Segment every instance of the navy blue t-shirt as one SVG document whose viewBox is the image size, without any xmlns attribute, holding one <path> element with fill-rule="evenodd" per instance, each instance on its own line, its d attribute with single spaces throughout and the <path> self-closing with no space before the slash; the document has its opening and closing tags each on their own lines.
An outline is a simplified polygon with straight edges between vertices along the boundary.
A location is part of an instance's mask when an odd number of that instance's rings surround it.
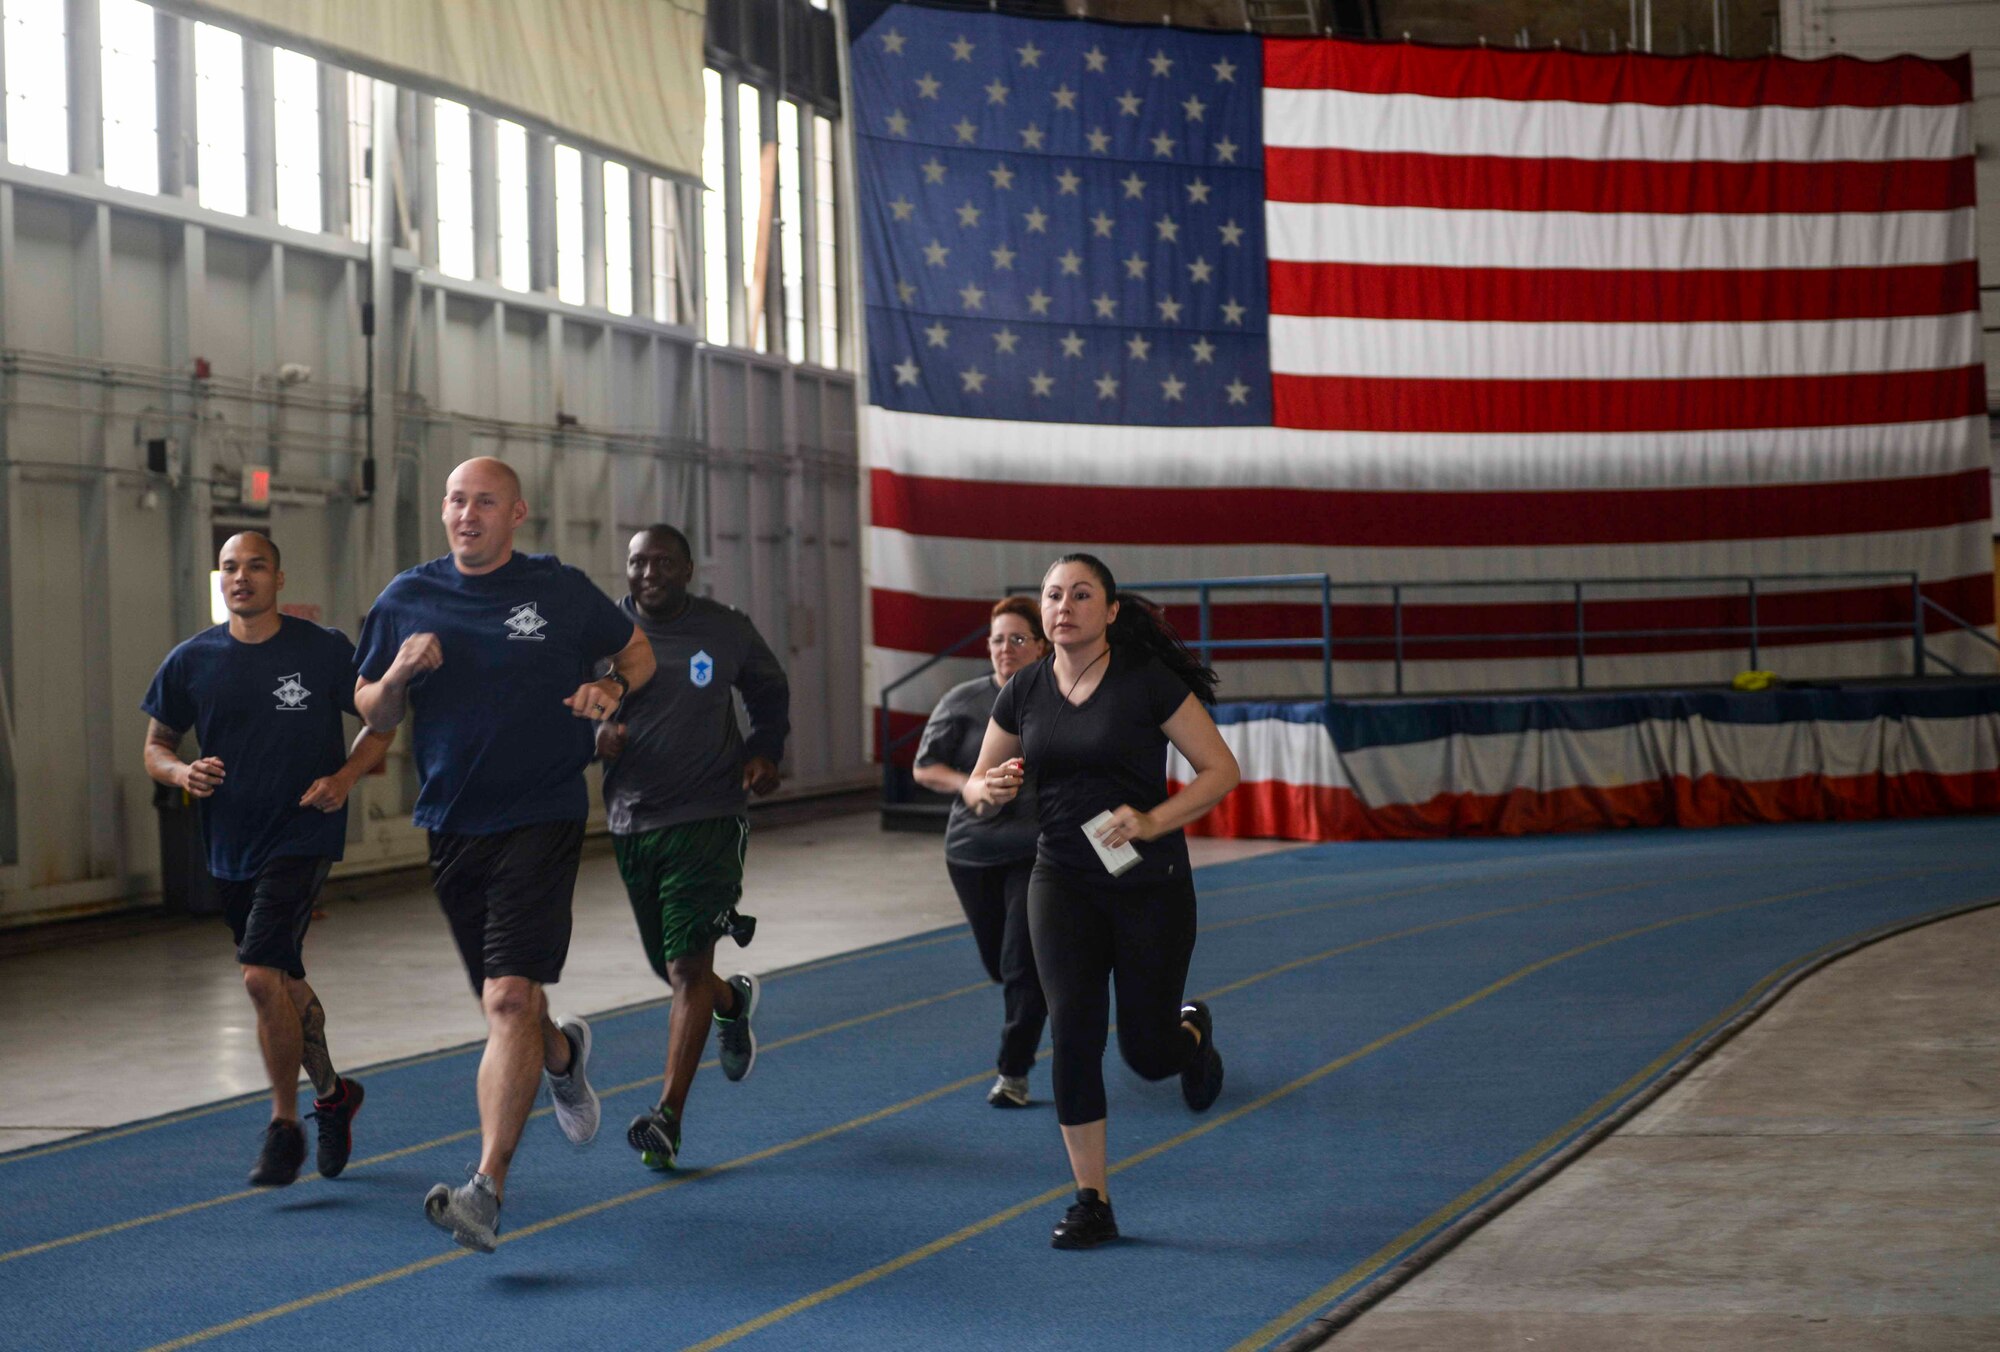
<svg viewBox="0 0 2000 1352">
<path fill-rule="evenodd" d="M 211 874 L 224 880 L 254 879 L 273 857 L 314 856 L 340 860 L 344 849 L 346 809 L 331 813 L 299 806 L 299 800 L 314 781 L 337 771 L 348 758 L 342 713 L 354 714 L 355 649 L 341 632 L 285 615 L 276 634 L 259 644 L 233 638 L 226 623 L 206 630 L 175 647 L 160 667 L 140 707 L 152 718 L 176 732 L 195 731 L 202 756 L 222 760 L 225 780 L 212 796 L 198 801 Z"/>
<path fill-rule="evenodd" d="M 359 641 L 358 670 L 369 682 L 383 678 L 407 637 L 426 632 L 438 636 L 443 664 L 413 681 L 408 694 L 420 790 L 412 821 L 423 829 L 460 834 L 493 834 L 537 823 L 586 819 L 589 801 L 583 771 L 594 757 L 594 723 L 574 715 L 564 703 L 592 674 L 596 663 L 619 652 L 631 638 L 633 624 L 580 569 L 564 565 L 554 556 L 518 553 L 491 574 L 465 575 L 448 555 L 406 571 L 390 582 L 365 618 Z"/>
</svg>

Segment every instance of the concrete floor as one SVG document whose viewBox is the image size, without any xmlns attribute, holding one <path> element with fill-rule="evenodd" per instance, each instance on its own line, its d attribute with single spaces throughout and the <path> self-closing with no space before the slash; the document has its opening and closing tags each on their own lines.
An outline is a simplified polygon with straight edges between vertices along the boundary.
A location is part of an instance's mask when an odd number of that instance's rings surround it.
<svg viewBox="0 0 2000 1352">
<path fill-rule="evenodd" d="M 1500 1349 L 1822 1350 L 2000 1348 L 2000 957 L 2000 908 L 1924 928 L 1855 954 L 1813 977 L 1645 1113 L 1336 1337 L 1339 1352 L 1496 1352 Z M 262 1078 L 247 1004 L 217 921 L 160 922 L 0 960 L 0 1149 L 10 1149 L 260 1090 Z M 745 908 L 761 918 L 755 945 L 722 952 L 723 969 L 773 970 L 959 923 L 936 837 L 881 833 L 871 812 L 753 828 Z M 331 886 L 307 953 L 338 1062 L 358 1066 L 477 1040 L 484 1028 L 423 880 L 406 876 Z M 665 994 L 644 963 L 607 844 L 586 846 L 567 979 L 553 991 L 557 1009 L 601 1010 Z M 1195 842 L 1197 864 L 1288 847 L 1270 842 Z"/>
<path fill-rule="evenodd" d="M 1844 959 L 1810 978 L 1644 1113 L 1332 1339 L 1339 1352 L 1498 1352 L 1502 1349 L 1619 1349 L 1631 1352 L 1946 1351 L 2000 1348 L 2000 980 L 2000 908 L 1990 908 L 1895 937 Z"/>
<path fill-rule="evenodd" d="M 90 926 L 92 938 L 0 959 L 0 1150 L 16 1149 L 265 1089 L 252 1012 L 220 920 L 140 921 L 124 936 L 116 924 Z M 720 969 L 768 972 L 963 922 L 936 836 L 882 832 L 874 811 L 773 825 L 753 821 L 743 909 L 760 920 L 756 941 L 748 948 L 721 945 Z M 484 1039 L 484 1024 L 426 880 L 407 873 L 385 879 L 329 882 L 307 942 L 308 975 L 328 1012 L 328 1041 L 338 1067 L 361 1066 Z M 607 838 L 587 842 L 576 893 L 574 931 L 564 980 L 550 990 L 555 1012 L 606 1010 L 667 995 L 644 959 Z M 1196 865 L 1294 847 L 1284 842 L 1194 841 Z M 810 809 L 788 805 L 781 819 Z"/>
</svg>

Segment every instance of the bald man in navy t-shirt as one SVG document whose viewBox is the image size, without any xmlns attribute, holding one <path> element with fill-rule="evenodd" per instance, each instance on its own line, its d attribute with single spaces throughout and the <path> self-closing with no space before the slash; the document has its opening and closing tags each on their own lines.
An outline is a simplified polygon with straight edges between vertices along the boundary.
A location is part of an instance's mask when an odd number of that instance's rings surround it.
<svg viewBox="0 0 2000 1352">
<path fill-rule="evenodd" d="M 412 820 L 428 831 L 433 885 L 490 1031 L 477 1079 L 483 1153 L 470 1181 L 457 1187 L 439 1184 L 426 1197 L 426 1216 L 465 1247 L 492 1252 L 508 1169 L 543 1074 L 549 1079 L 558 1125 L 579 1146 L 594 1138 L 602 1110 L 586 1078 L 591 1032 L 582 1018 L 550 1019 L 544 987 L 559 980 L 570 940 L 572 896 L 589 802 L 583 772 L 593 757 L 593 728 L 654 674 L 652 649 L 633 623 L 580 571 L 551 556 L 517 553 L 512 538 L 529 513 L 517 474 L 498 459 L 478 458 L 457 466 L 447 481 L 442 513 L 451 553 L 398 575 L 379 597 L 361 628 L 355 701 L 370 728 L 387 731 L 415 712 L 414 752 L 421 786 Z"/>
</svg>

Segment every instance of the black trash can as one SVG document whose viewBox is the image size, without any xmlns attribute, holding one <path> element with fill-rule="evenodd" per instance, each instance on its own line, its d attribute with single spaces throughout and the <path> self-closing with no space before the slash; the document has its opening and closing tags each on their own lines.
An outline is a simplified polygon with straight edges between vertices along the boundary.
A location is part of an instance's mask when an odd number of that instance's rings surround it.
<svg viewBox="0 0 2000 1352">
<path fill-rule="evenodd" d="M 223 909 L 207 864 L 198 805 L 184 790 L 156 784 L 154 798 L 159 834 L 163 906 L 170 912 L 194 915 L 216 915 Z"/>
</svg>

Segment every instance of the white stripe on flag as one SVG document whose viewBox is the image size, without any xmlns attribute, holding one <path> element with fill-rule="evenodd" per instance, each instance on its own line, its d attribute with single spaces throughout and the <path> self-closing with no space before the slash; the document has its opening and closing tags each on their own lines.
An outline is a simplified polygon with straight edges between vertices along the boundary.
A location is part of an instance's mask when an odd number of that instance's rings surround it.
<svg viewBox="0 0 2000 1352">
<path fill-rule="evenodd" d="M 1147 428 L 1141 443 L 1125 428 L 950 417 L 867 408 L 863 413 L 871 466 L 920 477 L 1060 485 L 1158 487 L 1272 487 L 1359 491 L 1573 490 L 1842 481 L 1937 475 L 1989 465 L 1990 430 L 1986 416 L 1858 427 L 1604 434 L 1589 433 L 1457 435 L 1280 429 Z"/>
<path fill-rule="evenodd" d="M 1956 315 L 1775 323 L 1608 324 L 1591 323 L 1493 323 L 1272 316 L 1270 322 L 1271 369 L 1279 373 L 1407 378 L 1577 380 L 1743 378 L 1829 375 L 1896 370 L 1934 370 L 1972 365 L 1984 356 L 1977 312 Z"/>
<path fill-rule="evenodd" d="M 1646 579 L 1659 577 L 1862 571 L 1954 578 L 1987 571 L 1992 566 L 1990 522 L 1984 520 L 1918 531 L 1685 543 L 1455 548 L 1344 548 L 1307 545 L 1096 545 L 1084 540 L 1028 541 L 920 536 L 884 527 L 870 527 L 871 585 L 925 596 L 1000 597 L 1011 586 L 1034 586 L 1054 558 L 1078 548 L 1100 554 L 1123 582 L 1327 572 L 1338 583 L 1362 583 L 1520 580 L 1521 586 L 1429 592 L 1422 598 L 1435 604 L 1551 600 L 1560 582 L 1534 585 L 1533 579 L 1632 578 L 1632 584 L 1592 591 L 1599 598 L 1718 594 L 1729 590 L 1722 582 L 1647 590 Z M 1765 584 L 1761 593 L 1897 585 L 1887 579 Z M 1344 594 L 1345 604 L 1385 604 L 1388 592 L 1381 588 Z M 1302 590 L 1255 597 L 1303 602 L 1318 595 Z"/>
<path fill-rule="evenodd" d="M 1864 214 L 1741 215 L 1620 214 L 1437 209 L 1267 201 L 1269 258 L 1282 261 L 1544 269 L 1627 270 L 1743 270 L 1934 265 L 1976 257 L 1974 210 Z"/>
<path fill-rule="evenodd" d="M 1962 106 L 1819 107 L 1599 104 L 1269 88 L 1264 91 L 1264 137 L 1273 146 L 1536 159 L 1754 162 L 1774 161 L 1836 162 L 1947 159 L 1972 154 L 1971 120 Z"/>
</svg>

